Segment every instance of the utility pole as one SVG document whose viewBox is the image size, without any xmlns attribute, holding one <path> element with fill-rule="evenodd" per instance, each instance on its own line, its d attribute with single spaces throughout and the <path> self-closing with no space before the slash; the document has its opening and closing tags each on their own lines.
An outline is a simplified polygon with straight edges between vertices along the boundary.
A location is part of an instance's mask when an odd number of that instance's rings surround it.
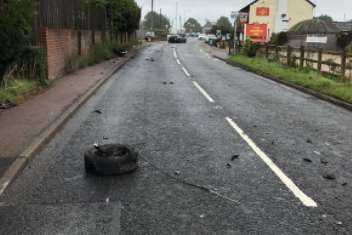
<svg viewBox="0 0 352 235">
<path fill-rule="evenodd" d="M 152 16 L 151 23 L 151 31 L 153 31 L 154 25 L 154 0 L 151 0 L 151 12 Z"/>
<path fill-rule="evenodd" d="M 175 28 L 177 34 L 178 31 L 178 2 L 176 2 L 176 11 L 175 24 Z"/>
<path fill-rule="evenodd" d="M 159 22 L 160 32 L 162 29 L 162 9 L 160 8 Z"/>
</svg>

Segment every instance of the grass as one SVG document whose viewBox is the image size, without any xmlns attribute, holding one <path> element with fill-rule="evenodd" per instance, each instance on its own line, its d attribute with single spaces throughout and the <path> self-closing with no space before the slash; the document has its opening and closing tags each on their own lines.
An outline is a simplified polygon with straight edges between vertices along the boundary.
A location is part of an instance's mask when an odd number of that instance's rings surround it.
<svg viewBox="0 0 352 235">
<path fill-rule="evenodd" d="M 66 73 L 70 73 L 75 71 L 81 68 L 94 65 L 106 60 L 113 59 L 111 58 L 117 57 L 116 56 L 113 51 L 115 49 L 122 48 L 126 49 L 130 49 L 133 45 L 137 45 L 139 41 L 130 41 L 129 43 L 122 45 L 120 45 L 115 42 L 108 42 L 100 43 L 96 45 L 90 49 L 87 55 L 81 56 L 75 56 L 69 59 L 69 60 L 66 65 L 65 70 Z"/>
<path fill-rule="evenodd" d="M 32 80 L 20 79 L 12 79 L 8 81 L 7 80 L 6 84 L 2 84 L 0 87 L 0 104 L 9 103 L 16 104 L 21 103 L 21 102 L 25 97 L 25 96 L 35 92 L 39 90 L 41 85 L 36 81 Z"/>
<path fill-rule="evenodd" d="M 237 55 L 229 58 L 229 62 L 239 65 L 245 68 L 262 75 L 267 76 L 286 81 L 292 84 L 296 85 L 316 91 L 321 93 L 341 100 L 352 104 L 352 84 L 340 81 L 338 79 L 324 76 L 319 73 L 312 70 L 305 69 L 303 70 L 296 68 L 291 67 L 275 62 L 271 62 L 264 58 L 252 58 L 242 55 Z"/>
</svg>

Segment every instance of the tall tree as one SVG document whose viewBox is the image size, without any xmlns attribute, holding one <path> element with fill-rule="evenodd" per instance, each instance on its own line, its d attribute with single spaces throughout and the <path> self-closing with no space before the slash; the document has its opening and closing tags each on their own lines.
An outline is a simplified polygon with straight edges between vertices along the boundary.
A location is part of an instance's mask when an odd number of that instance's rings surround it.
<svg viewBox="0 0 352 235">
<path fill-rule="evenodd" d="M 314 18 L 322 20 L 329 22 L 333 22 L 334 21 L 332 17 L 328 15 L 324 14 L 322 15 L 321 15 L 317 17 Z"/>
<path fill-rule="evenodd" d="M 156 13 L 157 12 L 149 12 L 145 17 L 143 22 L 143 26 L 145 30 L 149 30 L 150 32 L 153 28 L 153 30 L 161 31 L 165 31 L 169 32 L 171 25 L 169 20 L 165 15 Z"/>
<path fill-rule="evenodd" d="M 202 31 L 202 27 L 199 22 L 195 19 L 191 17 L 192 18 L 190 18 L 185 22 L 184 27 L 187 33 L 197 32 L 201 32 Z"/>
<path fill-rule="evenodd" d="M 113 31 L 118 32 L 118 31 L 133 32 L 137 29 L 139 28 L 139 24 L 141 15 L 141 10 L 138 6 L 136 2 L 133 0 L 105 0 L 106 3 L 111 12 L 111 16 L 113 23 Z"/>
<path fill-rule="evenodd" d="M 228 18 L 228 17 L 223 16 L 219 18 L 216 23 L 213 27 L 211 31 L 211 32 L 215 34 L 217 30 L 221 30 L 222 34 L 226 34 L 234 32 L 233 31 L 233 27 Z"/>
</svg>

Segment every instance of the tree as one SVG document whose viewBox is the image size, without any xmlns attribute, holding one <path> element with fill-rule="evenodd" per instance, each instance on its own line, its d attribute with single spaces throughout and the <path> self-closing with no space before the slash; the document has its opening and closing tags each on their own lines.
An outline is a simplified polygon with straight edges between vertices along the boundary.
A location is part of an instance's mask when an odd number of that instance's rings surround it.
<svg viewBox="0 0 352 235">
<path fill-rule="evenodd" d="M 317 19 L 318 19 L 329 22 L 333 22 L 334 21 L 332 17 L 328 15 L 324 14 L 322 15 L 321 15 L 317 17 L 314 18 Z"/>
<path fill-rule="evenodd" d="M 194 18 L 190 18 L 185 22 L 184 27 L 187 33 L 197 32 L 201 32 L 202 31 L 202 27 L 199 22 L 195 19 Z"/>
<path fill-rule="evenodd" d="M 141 15 L 141 10 L 138 6 L 136 2 L 133 0 L 99 0 L 99 3 L 105 3 L 107 7 L 110 11 L 111 17 L 113 24 L 113 29 L 111 29 L 115 32 L 129 32 L 131 33 L 138 29 Z"/>
<path fill-rule="evenodd" d="M 171 27 L 171 26 L 170 22 L 168 18 L 162 14 L 161 15 L 155 12 L 149 12 L 145 17 L 143 22 L 143 26 L 145 30 L 151 31 L 154 30 L 170 32 L 169 31 Z"/>
<path fill-rule="evenodd" d="M 1 1 L 2 7 L 1 5 L 2 14 L 0 18 L 0 62 L 0 80 L 8 67 L 21 59 L 21 56 L 25 48 L 29 46 L 31 39 L 32 28 L 34 16 L 34 1 L 30 0 L 19 0 L 15 1 Z"/>
<path fill-rule="evenodd" d="M 216 23 L 212 28 L 211 32 L 214 34 L 218 31 L 216 30 L 221 30 L 222 34 L 224 35 L 229 33 L 233 33 L 233 27 L 228 18 L 228 17 L 223 16 L 219 18 Z"/>
</svg>

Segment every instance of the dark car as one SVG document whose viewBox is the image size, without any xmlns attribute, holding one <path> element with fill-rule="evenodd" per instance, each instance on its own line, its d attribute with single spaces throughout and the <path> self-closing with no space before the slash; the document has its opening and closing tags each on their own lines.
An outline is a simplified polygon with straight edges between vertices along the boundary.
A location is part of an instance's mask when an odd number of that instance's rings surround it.
<svg viewBox="0 0 352 235">
<path fill-rule="evenodd" d="M 186 43 L 187 41 L 186 37 L 181 35 L 173 35 L 169 37 L 168 42 L 171 43 Z"/>
</svg>

